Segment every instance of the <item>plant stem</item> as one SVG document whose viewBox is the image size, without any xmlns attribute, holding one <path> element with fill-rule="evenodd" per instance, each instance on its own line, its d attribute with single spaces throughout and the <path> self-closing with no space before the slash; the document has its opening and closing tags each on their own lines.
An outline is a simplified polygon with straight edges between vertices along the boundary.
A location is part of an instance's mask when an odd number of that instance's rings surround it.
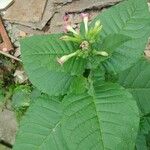
<svg viewBox="0 0 150 150">
<path fill-rule="evenodd" d="M 5 56 L 15 60 L 18 61 L 22 62 L 22 60 L 20 60 L 20 59 L 9 54 L 3 51 L 0 51 L 0 55 L 1 54 Z"/>
</svg>

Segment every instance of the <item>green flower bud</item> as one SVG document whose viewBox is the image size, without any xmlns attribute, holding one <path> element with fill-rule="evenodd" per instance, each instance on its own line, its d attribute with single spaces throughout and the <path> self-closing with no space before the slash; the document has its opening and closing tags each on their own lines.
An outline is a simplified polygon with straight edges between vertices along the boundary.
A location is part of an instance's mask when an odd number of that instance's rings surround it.
<svg viewBox="0 0 150 150">
<path fill-rule="evenodd" d="M 62 65 L 68 60 L 73 57 L 78 55 L 79 51 L 76 51 L 76 52 L 66 55 L 62 56 L 61 58 L 57 58 L 57 62 L 61 65 Z"/>
</svg>

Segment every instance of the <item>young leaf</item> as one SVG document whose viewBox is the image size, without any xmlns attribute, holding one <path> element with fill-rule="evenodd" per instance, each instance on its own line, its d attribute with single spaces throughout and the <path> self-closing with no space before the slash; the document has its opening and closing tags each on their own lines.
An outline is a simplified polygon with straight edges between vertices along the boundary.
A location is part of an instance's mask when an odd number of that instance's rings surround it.
<svg viewBox="0 0 150 150">
<path fill-rule="evenodd" d="M 99 86 L 95 87 L 95 94 L 93 97 L 88 95 L 87 93 L 79 94 L 81 95 L 76 95 L 72 94 L 65 97 L 63 101 L 64 113 L 62 121 L 62 129 L 65 140 L 68 145 L 70 150 L 92 150 L 90 149 L 97 150 L 104 150 L 108 149 L 113 150 L 134 149 L 136 137 L 138 129 L 139 120 L 138 111 L 136 104 L 131 94 L 117 84 L 109 83 L 105 83 L 103 84 L 99 84 Z"/>
<path fill-rule="evenodd" d="M 100 35 L 100 39 L 105 39 L 108 35 L 113 34 L 122 34 L 130 37 L 133 39 L 126 42 L 117 48 L 113 54 L 111 58 L 107 59 L 103 64 L 107 70 L 112 71 L 117 73 L 126 69 L 132 66 L 141 56 L 142 55 L 149 36 L 150 36 L 150 15 L 147 4 L 147 0 L 128 0 L 123 2 L 122 2 L 118 5 L 115 6 L 111 8 L 106 11 L 104 11 L 99 15 L 98 15 L 92 23 L 91 26 L 95 26 L 94 25 L 97 20 L 100 20 L 103 26 L 102 31 Z"/>
<path fill-rule="evenodd" d="M 29 78 L 33 84 L 34 85 L 41 90 L 46 93 L 50 95 L 57 95 L 66 93 L 67 90 L 73 77 L 72 78 L 70 74 L 82 74 L 84 71 L 84 63 L 85 62 L 80 59 L 73 58 L 68 62 L 70 63 L 66 62 L 62 67 L 57 61 L 57 57 L 61 57 L 61 56 L 69 54 L 73 52 L 77 49 L 77 47 L 73 45 L 73 43 L 60 40 L 61 34 L 57 35 L 47 35 L 35 36 L 28 38 L 23 39 L 21 42 L 21 48 L 22 58 L 24 65 L 24 67 L 29 76 Z"/>
<path fill-rule="evenodd" d="M 47 96 L 41 96 L 33 103 L 27 112 L 26 116 L 25 116 L 21 122 L 20 126 L 20 130 L 17 136 L 16 142 L 14 146 L 13 150 L 46 150 L 50 149 L 55 150 L 69 150 L 66 146 L 65 142 L 63 139 L 60 126 L 60 122 L 62 114 L 62 109 L 61 104 L 58 100 L 57 98 L 51 98 Z"/>
<path fill-rule="evenodd" d="M 121 85 L 127 89 L 132 93 L 135 100 L 136 100 L 142 116 L 150 113 L 150 61 L 145 59 L 142 59 L 134 66 L 121 73 L 119 76 L 119 81 L 118 81 Z"/>
</svg>

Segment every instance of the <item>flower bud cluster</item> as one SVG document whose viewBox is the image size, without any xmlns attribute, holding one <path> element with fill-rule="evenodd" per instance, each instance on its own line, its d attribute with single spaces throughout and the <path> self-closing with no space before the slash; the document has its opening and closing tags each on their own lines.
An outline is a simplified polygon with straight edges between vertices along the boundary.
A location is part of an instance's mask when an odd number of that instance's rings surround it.
<svg viewBox="0 0 150 150">
<path fill-rule="evenodd" d="M 100 22 L 101 21 L 96 21 L 94 27 L 89 29 L 89 14 L 85 13 L 81 13 L 81 17 L 84 24 L 84 31 L 85 31 L 84 35 L 83 35 L 75 30 L 71 24 L 71 22 L 69 16 L 70 15 L 65 15 L 63 19 L 64 19 L 64 29 L 65 33 L 72 33 L 70 34 L 65 35 L 60 38 L 61 40 L 74 42 L 79 44 L 79 50 L 70 54 L 62 56 L 61 58 L 57 58 L 58 63 L 62 65 L 71 58 L 74 57 L 80 57 L 82 56 L 83 58 L 88 57 L 89 53 L 92 53 L 94 55 L 100 55 L 104 57 L 108 57 L 108 53 L 104 51 L 95 51 L 97 50 L 92 51 L 90 45 L 96 42 L 98 35 L 101 31 L 102 30 L 102 26 Z"/>
</svg>

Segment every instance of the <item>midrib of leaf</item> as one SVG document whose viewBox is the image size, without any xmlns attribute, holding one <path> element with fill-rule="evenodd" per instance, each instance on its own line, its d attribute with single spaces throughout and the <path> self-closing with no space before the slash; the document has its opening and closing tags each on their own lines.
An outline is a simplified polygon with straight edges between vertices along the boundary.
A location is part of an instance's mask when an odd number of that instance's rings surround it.
<svg viewBox="0 0 150 150">
<path fill-rule="evenodd" d="M 134 11 L 133 10 L 131 14 L 129 14 L 129 19 L 126 20 L 126 22 L 122 28 L 124 31 L 124 29 L 127 25 L 128 23 L 132 18 L 135 14 L 137 10 L 136 9 L 138 8 L 135 8 Z M 127 12 L 128 14 L 128 10 L 127 8 Z M 121 17 L 120 16 L 120 18 L 121 18 Z M 121 29 L 120 30 L 121 32 Z"/>
<path fill-rule="evenodd" d="M 101 125 L 100 124 L 99 117 L 96 104 L 95 100 L 96 98 L 94 93 L 92 96 L 93 103 L 95 107 L 96 114 L 99 125 L 99 129 L 100 133 L 99 134 L 101 138 L 103 149 L 105 149 L 103 138 L 102 134 Z"/>
<path fill-rule="evenodd" d="M 61 54 L 51 53 L 34 53 L 30 54 L 26 55 L 26 56 L 39 55 L 51 55 L 49 56 L 54 55 L 59 55 Z M 67 52 L 66 54 L 68 54 Z"/>
<path fill-rule="evenodd" d="M 132 87 L 134 88 L 128 88 L 128 87 L 125 89 L 132 91 L 139 91 L 137 90 L 142 91 L 140 90 L 145 91 L 150 91 L 150 87 L 148 88 L 143 88 L 145 87 L 141 88 L 136 88 Z"/>
<path fill-rule="evenodd" d="M 53 134 L 54 131 L 55 133 L 55 131 L 61 122 L 60 120 L 59 122 L 57 122 L 55 126 L 51 129 L 50 129 L 49 133 L 44 139 L 42 142 L 43 143 L 39 143 L 41 144 L 36 148 L 39 150 L 41 150 L 41 147 L 44 143 L 45 145 L 45 143 L 50 136 L 52 135 L 53 137 L 53 139 L 55 143 L 58 150 L 60 149 L 57 147 L 57 143 Z"/>
<path fill-rule="evenodd" d="M 52 133 L 53 139 L 58 150 L 60 149 L 58 148 L 56 140 L 54 135 Z M 60 122 L 60 120 L 56 125 L 54 129 L 51 130 L 55 132 L 56 128 L 59 126 Z"/>
<path fill-rule="evenodd" d="M 50 129 L 49 133 L 44 139 L 42 142 L 43 143 L 39 143 L 41 144 L 36 148 L 39 150 L 40 150 L 41 147 L 44 143 L 45 145 L 45 143 L 47 140 L 51 135 L 51 133 L 53 137 L 55 137 L 53 135 L 54 130 L 57 128 L 60 123 L 60 121 L 57 123 L 56 124 L 52 129 Z M 54 139 L 54 141 L 56 144 L 57 147 L 57 143 L 55 139 L 55 138 L 52 139 Z M 58 147 L 57 149 L 59 150 Z"/>
<path fill-rule="evenodd" d="M 139 77 L 144 71 L 145 73 L 145 69 L 144 67 L 142 71 L 140 71 L 140 72 L 135 79 L 134 79 L 132 83 L 132 87 L 135 87 L 133 85 L 135 84 Z M 129 75 L 129 74 L 128 73 L 128 75 Z"/>
<path fill-rule="evenodd" d="M 129 19 L 127 19 L 122 28 L 119 28 L 119 26 L 117 25 L 119 29 L 119 31 L 118 31 L 119 34 L 121 32 L 121 30 L 124 30 L 125 27 L 127 26 L 129 21 L 131 21 L 132 20 L 132 18 L 135 14 L 136 13 L 136 9 L 134 9 L 134 11 L 132 12 L 132 14 L 129 14 Z M 127 9 L 128 10 L 128 9 Z M 127 12 L 128 12 L 128 11 Z M 120 18 L 121 18 L 121 17 Z"/>
</svg>

